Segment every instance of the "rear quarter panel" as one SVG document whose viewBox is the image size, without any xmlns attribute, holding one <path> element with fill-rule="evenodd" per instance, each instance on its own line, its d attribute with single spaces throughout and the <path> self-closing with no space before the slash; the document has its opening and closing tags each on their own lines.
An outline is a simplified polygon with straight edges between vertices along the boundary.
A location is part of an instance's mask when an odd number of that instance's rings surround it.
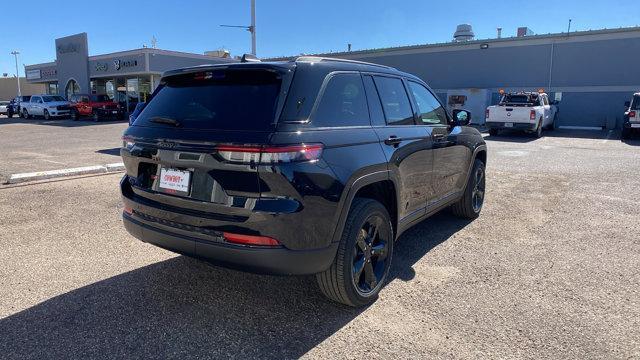
<svg viewBox="0 0 640 360">
<path fill-rule="evenodd" d="M 288 196 L 303 204 L 303 209 L 294 217 L 289 216 L 281 221 L 289 222 L 289 229 L 297 234 L 301 248 L 324 247 L 336 240 L 334 234 L 341 226 L 341 213 L 348 210 L 349 202 L 347 198 L 348 192 L 357 179 L 367 174 L 387 171 L 386 159 L 381 149 L 377 135 L 371 127 L 314 129 L 300 131 L 280 132 L 274 133 L 271 143 L 278 144 L 323 143 L 324 148 L 321 160 L 316 162 L 283 164 L 276 167 L 260 166 L 259 171 L 261 182 L 261 196 Z"/>
</svg>

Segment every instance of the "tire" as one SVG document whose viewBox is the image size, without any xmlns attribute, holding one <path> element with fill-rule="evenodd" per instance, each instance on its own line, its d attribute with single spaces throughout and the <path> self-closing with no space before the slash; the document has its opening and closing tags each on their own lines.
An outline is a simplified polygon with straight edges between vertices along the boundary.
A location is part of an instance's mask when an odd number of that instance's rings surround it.
<svg viewBox="0 0 640 360">
<path fill-rule="evenodd" d="M 13 116 L 13 111 L 12 113 L 11 111 L 7 113 L 7 117 L 10 118 L 14 117 Z"/>
<path fill-rule="evenodd" d="M 43 113 L 43 116 L 45 120 L 50 120 L 51 117 L 48 111 L 48 110 L 45 109 Z"/>
<path fill-rule="evenodd" d="M 485 169 L 485 164 L 480 160 L 476 159 L 471 172 L 469 176 L 463 196 L 454 204 L 451 207 L 453 214 L 459 217 L 469 219 L 476 219 L 480 214 L 484 200 L 486 176 Z"/>
<path fill-rule="evenodd" d="M 21 116 L 25 119 L 29 119 L 29 116 L 31 115 L 29 115 L 27 110 L 25 109 L 22 110 L 22 115 L 24 116 Z"/>
<path fill-rule="evenodd" d="M 543 133 L 543 121 L 541 117 L 539 120 L 539 122 L 536 131 L 534 132 L 534 136 L 537 138 L 541 138 Z"/>
<path fill-rule="evenodd" d="M 22 110 L 18 110 L 18 115 L 20 118 L 24 118 L 24 114 Z"/>
<path fill-rule="evenodd" d="M 76 121 L 79 120 L 80 117 L 78 111 L 76 110 L 72 110 L 71 113 L 71 119 L 72 121 Z"/>
<path fill-rule="evenodd" d="M 630 133 L 629 129 L 623 128 L 622 131 L 621 135 L 621 139 L 624 140 L 629 139 L 630 135 Z"/>
<path fill-rule="evenodd" d="M 494 128 L 490 128 L 492 129 L 489 129 L 489 132 L 490 136 L 497 136 L 499 134 L 499 130 Z"/>
<path fill-rule="evenodd" d="M 94 122 L 98 122 L 100 121 L 100 117 L 98 112 L 94 111 L 93 113 L 92 111 L 92 118 Z"/>
<path fill-rule="evenodd" d="M 355 198 L 350 209 L 335 258 L 330 268 L 323 272 L 315 275 L 320 289 L 327 298 L 333 301 L 354 307 L 369 305 L 377 299 L 379 292 L 387 280 L 393 253 L 394 239 L 393 230 L 388 211 L 382 204 L 372 199 L 360 198 Z M 359 275 L 355 275 L 354 270 L 360 268 Z M 377 249 L 377 254 L 373 250 Z"/>
</svg>

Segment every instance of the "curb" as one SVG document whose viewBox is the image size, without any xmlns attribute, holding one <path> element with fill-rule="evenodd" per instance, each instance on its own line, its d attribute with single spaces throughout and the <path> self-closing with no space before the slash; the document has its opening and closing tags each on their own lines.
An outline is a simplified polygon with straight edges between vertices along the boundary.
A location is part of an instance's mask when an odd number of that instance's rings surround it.
<svg viewBox="0 0 640 360">
<path fill-rule="evenodd" d="M 90 166 L 55 170 L 37 172 L 12 174 L 6 182 L 6 184 L 16 184 L 26 182 L 73 176 L 94 174 L 115 172 L 124 171 L 125 168 L 123 163 L 113 163 L 111 164 Z"/>
</svg>

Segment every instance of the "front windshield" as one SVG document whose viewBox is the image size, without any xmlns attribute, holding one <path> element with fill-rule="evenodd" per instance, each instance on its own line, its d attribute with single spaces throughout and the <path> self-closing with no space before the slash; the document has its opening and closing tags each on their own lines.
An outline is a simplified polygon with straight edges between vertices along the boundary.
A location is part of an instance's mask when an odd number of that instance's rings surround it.
<svg viewBox="0 0 640 360">
<path fill-rule="evenodd" d="M 44 96 L 42 97 L 44 102 L 65 101 L 65 100 L 63 97 L 59 96 L 55 95 L 57 96 Z"/>
</svg>

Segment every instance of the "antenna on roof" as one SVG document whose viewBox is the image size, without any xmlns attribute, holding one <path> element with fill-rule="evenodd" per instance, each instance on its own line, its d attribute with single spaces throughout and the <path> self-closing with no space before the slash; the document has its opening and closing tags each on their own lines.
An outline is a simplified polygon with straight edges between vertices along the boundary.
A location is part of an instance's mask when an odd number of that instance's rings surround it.
<svg viewBox="0 0 640 360">
<path fill-rule="evenodd" d="M 572 19 L 569 19 L 568 26 L 567 35 L 569 35 L 571 27 Z"/>
<path fill-rule="evenodd" d="M 151 42 L 151 46 L 154 50 L 155 49 L 157 48 L 157 40 L 155 36 L 152 36 Z"/>
</svg>

